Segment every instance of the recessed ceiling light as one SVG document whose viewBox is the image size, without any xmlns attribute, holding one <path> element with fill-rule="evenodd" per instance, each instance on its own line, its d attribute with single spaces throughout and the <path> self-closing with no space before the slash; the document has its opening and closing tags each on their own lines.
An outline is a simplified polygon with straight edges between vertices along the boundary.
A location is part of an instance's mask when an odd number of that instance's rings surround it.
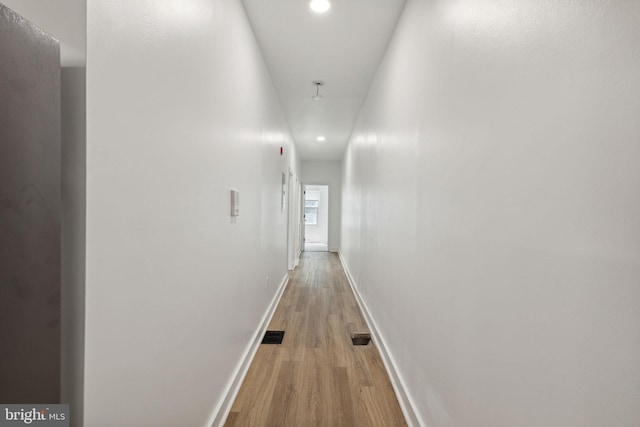
<svg viewBox="0 0 640 427">
<path fill-rule="evenodd" d="M 330 6 L 331 6 L 329 1 L 327 0 L 312 0 L 310 3 L 310 7 L 314 12 L 319 13 L 323 13 L 329 10 Z"/>
<path fill-rule="evenodd" d="M 325 139 L 325 136 L 318 136 L 317 139 L 317 141 L 325 141 L 326 137 Z"/>
</svg>

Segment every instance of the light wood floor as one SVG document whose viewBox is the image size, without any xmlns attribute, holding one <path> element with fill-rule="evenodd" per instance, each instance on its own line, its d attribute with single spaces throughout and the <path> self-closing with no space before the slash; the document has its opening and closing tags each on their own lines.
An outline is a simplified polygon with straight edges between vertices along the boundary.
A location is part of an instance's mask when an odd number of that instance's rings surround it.
<svg viewBox="0 0 640 427">
<path fill-rule="evenodd" d="M 407 426 L 380 356 L 375 346 L 352 346 L 350 333 L 369 332 L 336 254 L 325 252 L 304 252 L 300 264 L 290 275 L 290 280 L 269 326 L 270 330 L 286 330 L 282 345 L 262 344 L 258 350 L 225 423 L 225 427 L 252 426 L 282 427 L 335 426 L 367 426 L 384 427 Z"/>
</svg>

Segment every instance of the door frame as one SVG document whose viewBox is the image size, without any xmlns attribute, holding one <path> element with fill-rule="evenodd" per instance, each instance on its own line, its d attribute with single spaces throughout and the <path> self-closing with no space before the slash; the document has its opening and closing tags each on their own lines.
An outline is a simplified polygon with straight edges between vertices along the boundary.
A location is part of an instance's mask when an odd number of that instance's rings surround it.
<svg viewBox="0 0 640 427">
<path fill-rule="evenodd" d="M 299 233 L 300 212 L 296 208 L 299 204 L 300 190 L 299 192 L 298 178 L 290 166 L 288 172 L 287 193 L 288 191 L 287 200 L 288 205 L 287 208 L 287 266 L 288 270 L 293 270 L 297 265 L 299 261 L 299 241 L 295 238 Z"/>
</svg>

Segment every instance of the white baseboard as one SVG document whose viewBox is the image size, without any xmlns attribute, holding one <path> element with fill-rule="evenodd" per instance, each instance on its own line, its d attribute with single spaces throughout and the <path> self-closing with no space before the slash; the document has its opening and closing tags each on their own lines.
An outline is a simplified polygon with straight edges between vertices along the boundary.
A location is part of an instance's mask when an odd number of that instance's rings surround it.
<svg viewBox="0 0 640 427">
<path fill-rule="evenodd" d="M 287 273 L 282 280 L 277 291 L 265 313 L 254 335 L 252 342 L 250 342 L 242 357 L 240 362 L 237 367 L 232 378 L 227 387 L 224 397 L 219 405 L 213 413 L 206 426 L 215 427 L 222 427 L 230 411 L 259 346 L 278 305 L 289 279 Z"/>
<path fill-rule="evenodd" d="M 375 321 L 362 297 L 359 292 L 356 284 L 350 272 L 342 253 L 338 251 L 339 257 L 347 278 L 362 312 L 370 331 L 373 342 L 377 347 L 389 376 L 395 393 L 406 420 L 409 427 L 413 427 L 426 426 L 415 410 L 415 405 L 396 366 L 394 359 L 388 350 L 384 339 L 380 333 Z"/>
</svg>

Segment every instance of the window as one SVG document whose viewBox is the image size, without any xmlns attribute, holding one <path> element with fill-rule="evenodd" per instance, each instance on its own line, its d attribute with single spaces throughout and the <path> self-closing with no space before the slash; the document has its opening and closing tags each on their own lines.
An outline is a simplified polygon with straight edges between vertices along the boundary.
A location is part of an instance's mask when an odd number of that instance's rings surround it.
<svg viewBox="0 0 640 427">
<path fill-rule="evenodd" d="M 318 208 L 319 200 L 305 200 L 305 224 L 310 225 L 317 225 Z"/>
<path fill-rule="evenodd" d="M 305 225 L 318 225 L 318 210 L 320 195 L 320 191 L 311 191 L 307 190 L 305 193 Z"/>
</svg>

